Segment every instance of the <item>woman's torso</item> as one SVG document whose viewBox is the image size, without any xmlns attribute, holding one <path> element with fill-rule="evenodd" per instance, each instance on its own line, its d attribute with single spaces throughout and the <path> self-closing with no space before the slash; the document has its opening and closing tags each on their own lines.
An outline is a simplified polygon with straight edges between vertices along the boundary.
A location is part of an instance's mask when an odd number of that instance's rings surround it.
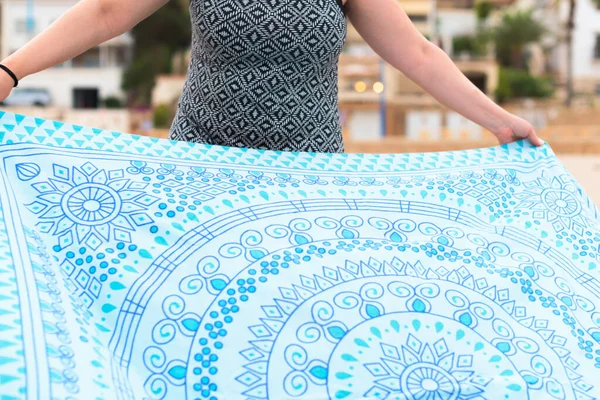
<svg viewBox="0 0 600 400">
<path fill-rule="evenodd" d="M 170 134 L 171 139 L 227 146 L 288 151 L 343 152 L 343 147 L 337 100 L 337 74 L 338 60 L 346 35 L 346 20 L 339 0 L 191 0 L 192 36 L 191 59 L 185 84 Z"/>
</svg>

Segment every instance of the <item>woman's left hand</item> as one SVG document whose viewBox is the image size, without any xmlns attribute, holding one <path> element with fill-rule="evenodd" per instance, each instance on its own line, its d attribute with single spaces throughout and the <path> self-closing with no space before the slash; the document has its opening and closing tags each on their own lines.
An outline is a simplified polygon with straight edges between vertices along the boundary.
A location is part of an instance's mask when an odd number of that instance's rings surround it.
<svg viewBox="0 0 600 400">
<path fill-rule="evenodd" d="M 512 114 L 511 117 L 507 124 L 496 132 L 492 132 L 497 138 L 501 145 L 502 144 L 509 143 L 525 139 L 529 140 L 534 146 L 541 146 L 545 144 L 537 135 L 534 128 L 530 123 L 523 119 Z"/>
</svg>

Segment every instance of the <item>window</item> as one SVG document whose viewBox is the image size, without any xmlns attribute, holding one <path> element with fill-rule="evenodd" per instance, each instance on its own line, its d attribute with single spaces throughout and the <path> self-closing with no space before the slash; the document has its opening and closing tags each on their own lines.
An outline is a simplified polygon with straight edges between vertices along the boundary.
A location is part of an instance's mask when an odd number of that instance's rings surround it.
<svg viewBox="0 0 600 400">
<path fill-rule="evenodd" d="M 114 47 L 114 52 L 116 64 L 118 66 L 122 66 L 126 65 L 129 61 L 129 59 L 130 55 L 128 50 L 129 49 L 124 46 Z"/>
<path fill-rule="evenodd" d="M 71 64 L 70 63 L 68 60 L 67 62 L 58 64 L 51 67 L 52 68 L 59 69 L 68 67 L 66 66 Z"/>
<path fill-rule="evenodd" d="M 441 3 L 442 6 L 446 6 L 452 8 L 460 8 L 464 9 L 465 8 L 472 9 L 474 6 L 475 1 L 473 0 L 439 0 L 439 4 Z"/>
<path fill-rule="evenodd" d="M 96 88 L 74 88 L 73 91 L 73 108 L 78 109 L 83 109 L 98 108 L 99 104 L 99 90 Z"/>
<path fill-rule="evenodd" d="M 551 0 L 537 0 L 535 1 L 536 5 L 535 9 L 549 9 L 553 7 L 556 3 L 555 1 Z"/>
<path fill-rule="evenodd" d="M 35 29 L 35 20 L 31 19 L 29 20 L 24 18 L 22 19 L 17 19 L 15 22 L 15 32 L 18 34 L 34 33 Z"/>
<path fill-rule="evenodd" d="M 483 73 L 478 72 L 474 72 L 472 73 L 467 73 L 465 74 L 468 79 L 479 89 L 486 94 L 487 90 L 487 75 Z"/>
<path fill-rule="evenodd" d="M 15 32 L 19 34 L 22 34 L 27 33 L 27 20 L 25 19 L 17 19 L 15 22 Z"/>
<path fill-rule="evenodd" d="M 413 23 L 423 23 L 427 21 L 427 15 L 420 14 L 418 15 L 409 15 L 409 17 Z"/>
<path fill-rule="evenodd" d="M 72 67 L 77 68 L 95 68 L 100 67 L 100 49 L 97 47 L 95 47 L 74 58 L 72 61 Z"/>
</svg>

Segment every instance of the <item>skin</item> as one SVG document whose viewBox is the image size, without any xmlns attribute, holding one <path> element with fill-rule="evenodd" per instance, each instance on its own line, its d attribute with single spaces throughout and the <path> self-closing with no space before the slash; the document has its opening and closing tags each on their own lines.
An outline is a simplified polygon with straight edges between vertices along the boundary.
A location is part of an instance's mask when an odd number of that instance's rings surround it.
<svg viewBox="0 0 600 400">
<path fill-rule="evenodd" d="M 526 121 L 508 112 L 496 104 L 470 82 L 440 48 L 430 42 L 417 30 L 396 0 L 344 0 L 348 17 L 357 30 L 378 55 L 423 88 L 442 104 L 492 132 L 501 144 L 526 139 L 536 146 L 544 145 L 532 126 Z M 74 58 L 88 49 L 126 32 L 164 5 L 169 0 L 81 0 L 53 24 L 23 47 L 2 62 L 14 72 L 20 80 L 27 76 Z M 0 70 L 0 101 L 4 100 L 12 91 L 13 80 Z"/>
</svg>

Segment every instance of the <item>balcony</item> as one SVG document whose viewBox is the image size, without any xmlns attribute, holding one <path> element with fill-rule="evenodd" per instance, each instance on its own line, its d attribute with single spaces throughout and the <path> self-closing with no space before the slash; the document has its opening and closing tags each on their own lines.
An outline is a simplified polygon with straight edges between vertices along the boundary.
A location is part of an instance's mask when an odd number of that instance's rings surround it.
<svg viewBox="0 0 600 400">
<path fill-rule="evenodd" d="M 88 50 L 80 55 L 62 64 L 53 67 L 59 69 L 65 68 L 82 69 L 117 68 L 123 68 L 129 63 L 132 57 L 132 52 L 131 47 L 115 42 L 110 43 L 106 43 Z"/>
<path fill-rule="evenodd" d="M 477 1 L 475 0 L 437 0 L 437 5 L 438 9 L 473 9 Z M 499 7 L 508 6 L 516 2 L 516 0 L 489 0 L 494 6 Z"/>
</svg>

